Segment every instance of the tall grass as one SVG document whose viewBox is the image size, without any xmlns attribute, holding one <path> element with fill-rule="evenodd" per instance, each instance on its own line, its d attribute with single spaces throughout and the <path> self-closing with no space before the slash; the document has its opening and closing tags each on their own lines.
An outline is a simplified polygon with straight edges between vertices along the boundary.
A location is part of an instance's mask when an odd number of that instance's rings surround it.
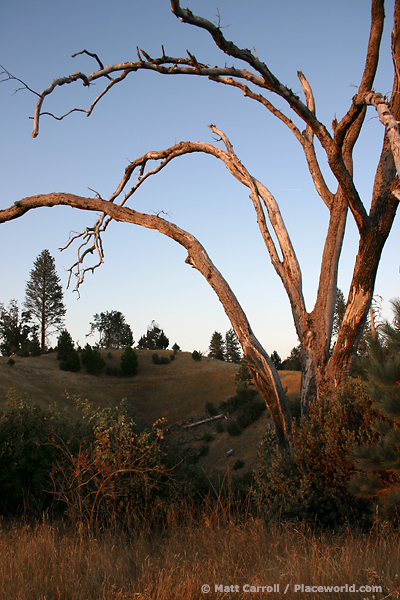
<svg viewBox="0 0 400 600">
<path fill-rule="evenodd" d="M 218 507 L 210 507 L 198 514 L 189 506 L 169 510 L 164 528 L 152 529 L 144 524 L 125 532 L 109 531 L 94 533 L 81 526 L 73 529 L 63 524 L 52 524 L 45 520 L 36 524 L 2 524 L 0 528 L 0 598 L 20 600 L 162 600 L 220 598 L 278 597 L 303 599 L 307 597 L 344 599 L 355 598 L 399 598 L 400 532 L 378 527 L 367 533 L 345 529 L 338 532 L 317 532 L 307 526 L 288 524 L 266 524 L 260 519 L 249 515 L 243 520 Z M 294 584 L 308 585 L 382 585 L 382 593 L 361 593 L 339 592 L 332 595 L 324 593 L 303 594 L 294 590 Z M 280 595 L 265 593 L 251 594 L 242 592 L 243 584 L 267 586 L 280 583 Z M 240 592 L 224 591 L 216 593 L 214 585 L 237 585 Z M 202 593 L 201 588 L 206 583 L 212 588 L 209 595 Z M 287 593 L 283 593 L 287 584 L 291 584 Z"/>
</svg>

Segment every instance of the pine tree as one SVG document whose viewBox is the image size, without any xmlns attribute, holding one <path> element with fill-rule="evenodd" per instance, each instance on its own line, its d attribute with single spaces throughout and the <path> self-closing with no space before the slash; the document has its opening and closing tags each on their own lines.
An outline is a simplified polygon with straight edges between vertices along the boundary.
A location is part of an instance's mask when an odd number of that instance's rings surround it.
<svg viewBox="0 0 400 600">
<path fill-rule="evenodd" d="M 68 371 L 77 372 L 81 370 L 81 365 L 78 353 L 75 349 L 73 340 L 71 336 L 67 330 L 63 330 L 58 338 L 56 347 L 57 351 L 57 359 L 61 361 L 59 366 L 61 370 Z"/>
<path fill-rule="evenodd" d="M 282 360 L 280 356 L 276 350 L 274 350 L 271 355 L 271 359 L 276 369 L 279 370 L 282 368 Z"/>
<path fill-rule="evenodd" d="M 394 314 L 393 324 L 386 322 L 379 330 L 380 335 L 371 338 L 369 344 L 369 357 L 367 371 L 369 378 L 369 392 L 376 408 L 380 414 L 372 427 L 376 437 L 371 445 L 364 445 L 355 449 L 352 456 L 354 464 L 359 471 L 352 478 L 349 489 L 355 496 L 378 499 L 380 508 L 385 517 L 395 516 L 400 517 L 400 299 L 395 299 L 392 303 Z"/>
<path fill-rule="evenodd" d="M 343 293 L 340 288 L 337 288 L 334 315 L 333 319 L 332 336 L 335 340 L 336 339 L 342 323 L 345 312 L 346 306 L 346 301 Z"/>
<path fill-rule="evenodd" d="M 34 262 L 34 267 L 30 274 L 30 278 L 26 285 L 26 295 L 24 305 L 26 309 L 39 324 L 41 347 L 44 350 L 48 336 L 53 329 L 59 330 L 63 323 L 63 319 L 66 312 L 63 302 L 63 293 L 59 278 L 56 272 L 55 265 L 55 261 L 48 250 L 44 249 Z"/>
<path fill-rule="evenodd" d="M 132 376 L 136 374 L 138 369 L 138 360 L 137 355 L 133 349 L 129 346 L 127 346 L 123 354 L 122 354 L 120 363 L 121 369 L 121 374 L 124 376 Z"/>
<path fill-rule="evenodd" d="M 138 348 L 143 349 L 164 349 L 168 348 L 169 340 L 157 323 L 153 320 L 147 329 L 147 333 L 141 337 L 138 343 Z"/>
<path fill-rule="evenodd" d="M 86 369 L 87 373 L 94 375 L 99 375 L 102 371 L 105 365 L 105 362 L 96 348 L 92 348 L 89 344 L 86 344 L 82 354 L 81 360 Z"/>
<path fill-rule="evenodd" d="M 241 359 L 241 355 L 240 346 L 238 339 L 232 327 L 226 332 L 225 339 L 225 358 L 227 362 L 236 363 L 240 363 Z"/>
<path fill-rule="evenodd" d="M 250 372 L 247 365 L 242 358 L 240 365 L 239 371 L 236 374 L 234 379 L 236 383 L 240 382 L 241 381 L 248 383 L 248 385 L 254 385 Z"/>
<path fill-rule="evenodd" d="M 221 333 L 215 331 L 212 336 L 210 342 L 209 348 L 209 352 L 208 356 L 220 360 L 224 360 L 224 341 Z"/>
</svg>

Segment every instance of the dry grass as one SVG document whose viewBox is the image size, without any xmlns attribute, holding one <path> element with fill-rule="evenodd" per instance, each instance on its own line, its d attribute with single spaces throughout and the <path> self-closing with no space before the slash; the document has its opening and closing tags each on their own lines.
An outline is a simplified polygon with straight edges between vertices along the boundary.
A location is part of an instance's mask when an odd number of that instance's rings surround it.
<svg viewBox="0 0 400 600">
<path fill-rule="evenodd" d="M 61 407 L 67 408 L 70 415 L 76 418 L 80 416 L 70 398 L 74 396 L 89 400 L 96 405 L 104 406 L 112 400 L 119 402 L 124 396 L 132 403 L 138 418 L 151 423 L 164 415 L 171 424 L 192 417 L 196 420 L 205 417 L 205 404 L 208 400 L 216 406 L 237 392 L 234 378 L 239 366 L 204 357 L 200 362 L 193 361 L 190 353 L 182 352 L 169 365 L 155 365 L 152 361 L 152 351 L 138 350 L 139 370 L 135 377 L 124 379 L 102 375 L 96 378 L 84 372 L 72 373 L 61 371 L 55 353 L 38 357 L 17 358 L 14 367 L 7 365 L 7 357 L 0 357 L 0 405 L 5 402 L 7 392 L 12 386 L 20 396 L 28 392 L 36 403 L 44 407 L 54 403 Z M 245 463 L 242 472 L 257 469 L 257 443 L 266 429 L 269 420 L 265 411 L 259 420 L 245 429 L 239 437 L 232 438 L 225 432 L 214 436 L 209 448 L 209 453 L 199 460 L 207 472 L 224 474 L 239 459 Z M 299 397 L 301 373 L 281 370 L 280 377 L 289 398 Z M 190 447 L 195 451 L 204 443 L 197 439 L 208 432 L 212 434 L 216 429 L 209 425 L 179 432 L 177 439 L 189 439 Z M 113 359 L 107 359 L 107 351 L 101 351 L 108 367 L 118 367 L 122 351 L 112 350 Z M 231 449 L 235 452 L 226 460 L 225 453 Z M 170 355 L 171 351 L 158 351 L 158 355 Z"/>
<path fill-rule="evenodd" d="M 112 400 L 117 401 L 124 397 L 131 401 L 139 418 L 152 422 L 164 415 L 171 422 L 203 414 L 206 401 L 211 401 L 217 406 L 224 400 L 235 394 L 236 386 L 234 378 L 239 366 L 214 359 L 204 358 L 199 362 L 193 361 L 190 353 L 185 352 L 179 353 L 174 361 L 167 365 L 155 365 L 152 361 L 152 351 L 137 350 L 139 361 L 139 372 L 134 378 L 120 378 L 103 375 L 95 377 L 83 371 L 76 373 L 61 371 L 55 353 L 36 357 L 15 357 L 16 362 L 13 367 L 7 365 L 7 357 L 0 357 L 0 404 L 5 401 L 7 391 L 13 387 L 19 395 L 30 394 L 33 400 L 44 407 L 56 402 L 60 407 L 64 406 L 73 411 L 71 400 L 66 397 L 66 393 L 70 396 L 76 395 L 103 406 Z M 300 381 L 300 373 L 281 371 L 283 386 L 287 388 L 289 397 L 299 395 Z M 108 367 L 118 367 L 122 350 L 112 350 L 112 360 L 106 358 L 108 351 L 100 351 Z M 171 351 L 158 351 L 159 356 L 170 355 Z"/>
<path fill-rule="evenodd" d="M 333 598 L 340 600 L 352 598 L 398 598 L 396 591 L 400 566 L 400 532 L 381 530 L 368 533 L 345 531 L 338 533 L 315 533 L 306 527 L 290 525 L 266 527 L 262 520 L 249 518 L 243 523 L 223 514 L 210 513 L 193 522 L 187 513 L 183 524 L 181 517 L 171 512 L 168 529 L 163 534 L 137 530 L 128 534 L 105 533 L 94 536 L 82 530 L 76 532 L 44 522 L 35 526 L 17 525 L 0 529 L 0 598 L 20 600 L 152 600 L 199 599 L 208 597 L 200 591 L 203 584 L 211 585 L 211 598 L 248 598 L 249 594 L 242 591 L 243 584 L 266 586 L 280 583 L 280 597 L 287 585 L 291 584 L 284 598 Z M 310 585 L 382 585 L 382 594 L 341 592 L 330 595 L 324 593 L 302 594 L 294 591 L 294 584 Z M 239 585 L 239 592 L 214 593 L 214 585 Z M 278 597 L 261 592 L 255 597 Z"/>
<path fill-rule="evenodd" d="M 105 375 L 95 377 L 84 372 L 72 373 L 61 371 L 55 353 L 38 357 L 17 358 L 14 367 L 7 365 L 7 357 L 0 357 L 0 403 L 5 400 L 7 390 L 13 386 L 19 394 L 29 393 L 34 401 L 44 406 L 55 402 L 60 406 L 66 406 L 71 409 L 71 402 L 65 395 L 66 391 L 70 396 L 76 395 L 103 406 L 112 400 L 118 401 L 125 396 L 134 406 L 138 417 L 152 422 L 163 416 L 172 422 L 204 412 L 205 401 L 213 401 L 216 405 L 235 393 L 234 376 L 238 369 L 237 365 L 229 364 L 208 358 L 198 362 L 193 361 L 189 353 L 179 353 L 176 359 L 168 365 L 155 365 L 152 361 L 152 351 L 138 350 L 139 366 L 138 374 L 133 378 L 109 377 Z M 106 358 L 108 351 L 100 352 L 109 367 L 118 367 L 122 351 L 112 350 L 112 360 Z M 171 355 L 170 351 L 158 351 L 159 355 Z"/>
</svg>

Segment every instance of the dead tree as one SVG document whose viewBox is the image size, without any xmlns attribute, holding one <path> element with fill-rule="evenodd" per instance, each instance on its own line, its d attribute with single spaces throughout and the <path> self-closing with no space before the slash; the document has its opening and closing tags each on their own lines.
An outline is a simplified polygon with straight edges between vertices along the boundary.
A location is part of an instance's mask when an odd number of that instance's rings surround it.
<svg viewBox="0 0 400 600">
<path fill-rule="evenodd" d="M 392 52 L 394 67 L 394 81 L 390 100 L 373 91 L 384 21 L 384 0 L 372 0 L 371 25 L 364 70 L 358 89 L 347 112 L 340 121 L 333 120 L 332 133 L 318 120 L 311 86 L 302 72 L 298 73 L 304 96 L 303 101 L 277 78 L 254 52 L 240 48 L 225 38 L 220 27 L 180 6 L 179 0 L 171 0 L 171 11 L 183 22 L 207 31 L 219 49 L 227 56 L 244 62 L 247 68 L 210 66 L 201 62 L 189 51 L 187 57 L 172 57 L 165 54 L 164 47 L 160 57 L 152 58 L 145 51 L 137 49 L 137 61 L 104 66 L 98 56 L 85 50 L 79 53 L 90 55 L 97 63 L 97 70 L 89 74 L 80 72 L 56 79 L 39 94 L 34 117 L 33 137 L 37 137 L 45 98 L 58 87 L 78 81 L 87 86 L 98 80 L 105 80 L 107 84 L 88 109 L 74 108 L 58 119 L 78 110 L 90 115 L 97 104 L 112 88 L 139 70 L 151 70 L 166 76 L 173 74 L 195 75 L 234 88 L 262 106 L 288 127 L 303 150 L 315 188 L 329 212 L 329 223 L 322 256 L 317 298 L 312 311 L 307 311 L 303 295 L 301 269 L 276 200 L 264 184 L 255 178 L 239 160 L 227 136 L 214 125 L 209 126 L 223 143 L 225 148 L 201 142 L 181 142 L 165 150 L 150 152 L 130 163 L 114 193 L 107 200 L 56 193 L 24 198 L 0 213 L 0 223 L 19 217 L 32 208 L 64 204 L 85 210 L 100 211 L 101 215 L 94 225 L 72 239 L 67 246 L 79 238 L 78 260 L 69 271 L 77 277 L 77 289 L 82 284 L 87 270 L 93 270 L 103 262 L 102 235 L 111 221 L 125 221 L 157 230 L 185 247 L 188 254 L 186 262 L 199 270 L 217 294 L 231 322 L 256 385 L 265 400 L 275 424 L 280 449 L 288 449 L 291 427 L 290 411 L 277 373 L 271 360 L 253 333 L 245 314 L 231 289 L 196 238 L 161 216 L 141 213 L 125 206 L 138 188 L 177 157 L 194 152 L 206 153 L 222 161 L 233 176 L 247 188 L 255 211 L 258 225 L 273 265 L 283 284 L 289 298 L 296 331 L 302 347 L 302 377 L 301 398 L 303 414 L 307 415 L 309 403 L 314 397 L 331 393 L 348 380 L 370 307 L 380 256 L 394 220 L 400 196 L 398 183 L 400 139 L 397 121 L 400 117 L 399 71 L 400 63 L 400 0 L 396 0 L 392 38 Z M 364 122 L 368 104 L 374 107 L 385 129 L 382 151 L 376 173 L 369 213 L 360 197 L 353 180 L 353 150 Z M 359 244 L 345 312 L 332 356 L 330 351 L 339 259 L 349 210 L 358 228 Z M 327 163 L 337 182 L 336 190 L 329 189 L 321 170 L 315 147 L 316 140 L 324 151 Z M 304 124 L 304 131 L 300 130 L 291 118 L 270 101 L 274 95 L 284 100 L 290 113 L 299 117 Z M 99 261 L 93 266 L 84 266 L 85 258 L 95 251 Z M 278 245 L 272 240 L 272 230 Z"/>
</svg>

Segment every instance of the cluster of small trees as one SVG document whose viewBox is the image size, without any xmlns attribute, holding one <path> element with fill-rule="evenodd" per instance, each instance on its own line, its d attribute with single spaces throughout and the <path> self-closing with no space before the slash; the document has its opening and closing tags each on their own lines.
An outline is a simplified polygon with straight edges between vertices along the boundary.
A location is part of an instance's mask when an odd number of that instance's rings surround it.
<svg viewBox="0 0 400 600">
<path fill-rule="evenodd" d="M 221 333 L 215 331 L 211 337 L 208 356 L 220 360 L 224 360 L 233 363 L 240 363 L 241 359 L 241 353 L 239 341 L 232 327 L 226 333 L 224 339 Z"/>
<path fill-rule="evenodd" d="M 37 355 L 45 350 L 48 337 L 53 331 L 59 329 L 62 325 L 66 310 L 64 305 L 62 288 L 55 267 L 55 262 L 49 251 L 45 249 L 38 255 L 26 286 L 25 299 L 23 304 L 24 310 L 20 312 L 17 301 L 12 299 L 7 308 L 0 302 L 0 350 L 3 355 L 9 356 L 16 354 L 24 356 Z"/>
<path fill-rule="evenodd" d="M 57 331 L 61 332 L 58 338 L 56 348 L 61 369 L 78 373 L 82 363 L 90 374 L 99 374 L 106 365 L 97 348 L 112 349 L 124 349 L 121 361 L 119 374 L 132 376 L 137 370 L 137 357 L 132 348 L 134 342 L 133 333 L 123 314 L 119 311 L 113 310 L 94 314 L 87 337 L 98 334 L 98 340 L 95 348 L 88 344 L 84 349 L 76 348 L 70 334 L 64 327 L 64 319 L 66 311 L 63 301 L 63 292 L 55 266 L 55 260 L 46 248 L 40 253 L 35 262 L 26 286 L 26 293 L 23 305 L 24 310 L 20 310 L 17 300 L 12 299 L 7 308 L 0 302 L 0 351 L 2 355 L 37 356 L 47 349 L 49 335 Z M 147 333 L 140 338 L 137 348 L 166 349 L 170 341 L 154 319 L 147 329 Z M 173 347 L 174 355 L 180 348 L 176 343 Z M 81 358 L 77 350 L 81 350 Z"/>
</svg>

